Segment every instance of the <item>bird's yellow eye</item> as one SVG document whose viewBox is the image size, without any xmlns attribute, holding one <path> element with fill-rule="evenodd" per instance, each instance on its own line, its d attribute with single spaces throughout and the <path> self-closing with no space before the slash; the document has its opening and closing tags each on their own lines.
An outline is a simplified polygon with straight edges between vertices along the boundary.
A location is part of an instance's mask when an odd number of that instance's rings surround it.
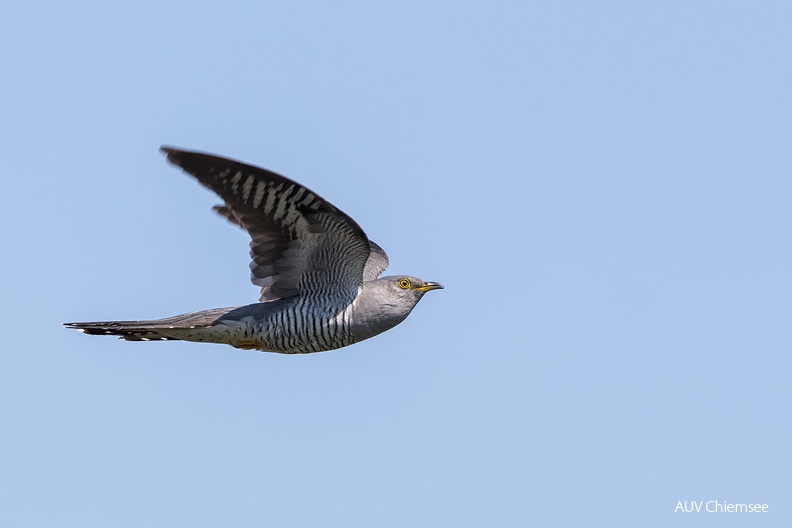
<svg viewBox="0 0 792 528">
<path fill-rule="evenodd" d="M 411 284 L 410 280 L 406 278 L 399 279 L 398 286 L 403 289 L 408 289 L 411 285 Z"/>
</svg>

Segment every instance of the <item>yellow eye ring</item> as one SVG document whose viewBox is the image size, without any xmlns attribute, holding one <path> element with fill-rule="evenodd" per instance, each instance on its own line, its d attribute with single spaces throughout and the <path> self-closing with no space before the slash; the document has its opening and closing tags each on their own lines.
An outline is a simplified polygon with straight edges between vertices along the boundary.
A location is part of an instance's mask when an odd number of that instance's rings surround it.
<svg viewBox="0 0 792 528">
<path fill-rule="evenodd" d="M 403 278 L 398 281 L 398 286 L 402 289 L 406 289 L 410 288 L 411 284 L 410 280 L 406 278 Z"/>
</svg>

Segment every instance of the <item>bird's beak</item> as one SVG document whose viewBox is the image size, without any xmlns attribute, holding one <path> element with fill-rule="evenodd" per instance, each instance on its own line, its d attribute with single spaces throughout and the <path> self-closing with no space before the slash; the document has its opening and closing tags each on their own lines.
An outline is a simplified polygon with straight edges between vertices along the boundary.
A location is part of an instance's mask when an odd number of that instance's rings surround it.
<svg viewBox="0 0 792 528">
<path fill-rule="evenodd" d="M 427 282 L 420 286 L 417 286 L 413 289 L 423 292 L 425 292 L 437 289 L 441 289 L 445 288 L 440 284 L 435 282 Z"/>
</svg>

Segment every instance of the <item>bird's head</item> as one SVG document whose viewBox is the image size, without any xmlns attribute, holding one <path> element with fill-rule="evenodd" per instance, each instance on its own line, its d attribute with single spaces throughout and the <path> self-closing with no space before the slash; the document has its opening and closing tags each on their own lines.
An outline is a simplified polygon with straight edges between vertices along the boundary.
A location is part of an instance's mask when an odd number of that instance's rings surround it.
<svg viewBox="0 0 792 528">
<path fill-rule="evenodd" d="M 407 276 L 388 276 L 380 279 L 388 285 L 391 290 L 402 296 L 411 296 L 419 300 L 426 292 L 437 289 L 444 289 L 441 284 L 434 282 L 427 282 L 415 277 Z"/>
<path fill-rule="evenodd" d="M 435 282 L 428 282 L 412 276 L 399 275 L 382 277 L 375 281 L 377 284 L 377 290 L 380 292 L 382 304 L 390 305 L 394 307 L 398 307 L 402 310 L 406 311 L 405 316 L 416 305 L 426 292 L 444 287 L 440 284 Z"/>
<path fill-rule="evenodd" d="M 359 339 L 365 339 L 393 327 L 403 321 L 427 291 L 444 288 L 441 284 L 433 282 L 427 282 L 415 277 L 401 275 L 399 276 L 388 276 L 365 282 L 361 293 L 356 302 L 356 312 L 355 316 L 358 326 L 355 331 Z"/>
</svg>

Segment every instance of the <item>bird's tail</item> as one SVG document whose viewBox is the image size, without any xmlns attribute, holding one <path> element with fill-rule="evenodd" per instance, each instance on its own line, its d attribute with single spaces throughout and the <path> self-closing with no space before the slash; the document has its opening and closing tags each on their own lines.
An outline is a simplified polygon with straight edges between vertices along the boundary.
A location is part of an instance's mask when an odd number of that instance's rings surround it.
<svg viewBox="0 0 792 528">
<path fill-rule="evenodd" d="M 193 331 L 197 333 L 202 329 L 213 325 L 219 318 L 233 310 L 233 308 L 219 308 L 216 309 L 194 312 L 163 319 L 153 320 L 126 321 L 87 322 L 63 323 L 68 328 L 75 329 L 90 335 L 116 335 L 125 340 L 132 341 L 181 340 Z"/>
<path fill-rule="evenodd" d="M 93 335 L 117 335 L 121 338 L 130 341 L 174 340 L 179 339 L 165 333 L 172 328 L 164 328 L 154 321 L 112 321 L 110 322 L 90 322 L 64 323 L 64 326 L 78 330 L 86 334 Z"/>
</svg>

